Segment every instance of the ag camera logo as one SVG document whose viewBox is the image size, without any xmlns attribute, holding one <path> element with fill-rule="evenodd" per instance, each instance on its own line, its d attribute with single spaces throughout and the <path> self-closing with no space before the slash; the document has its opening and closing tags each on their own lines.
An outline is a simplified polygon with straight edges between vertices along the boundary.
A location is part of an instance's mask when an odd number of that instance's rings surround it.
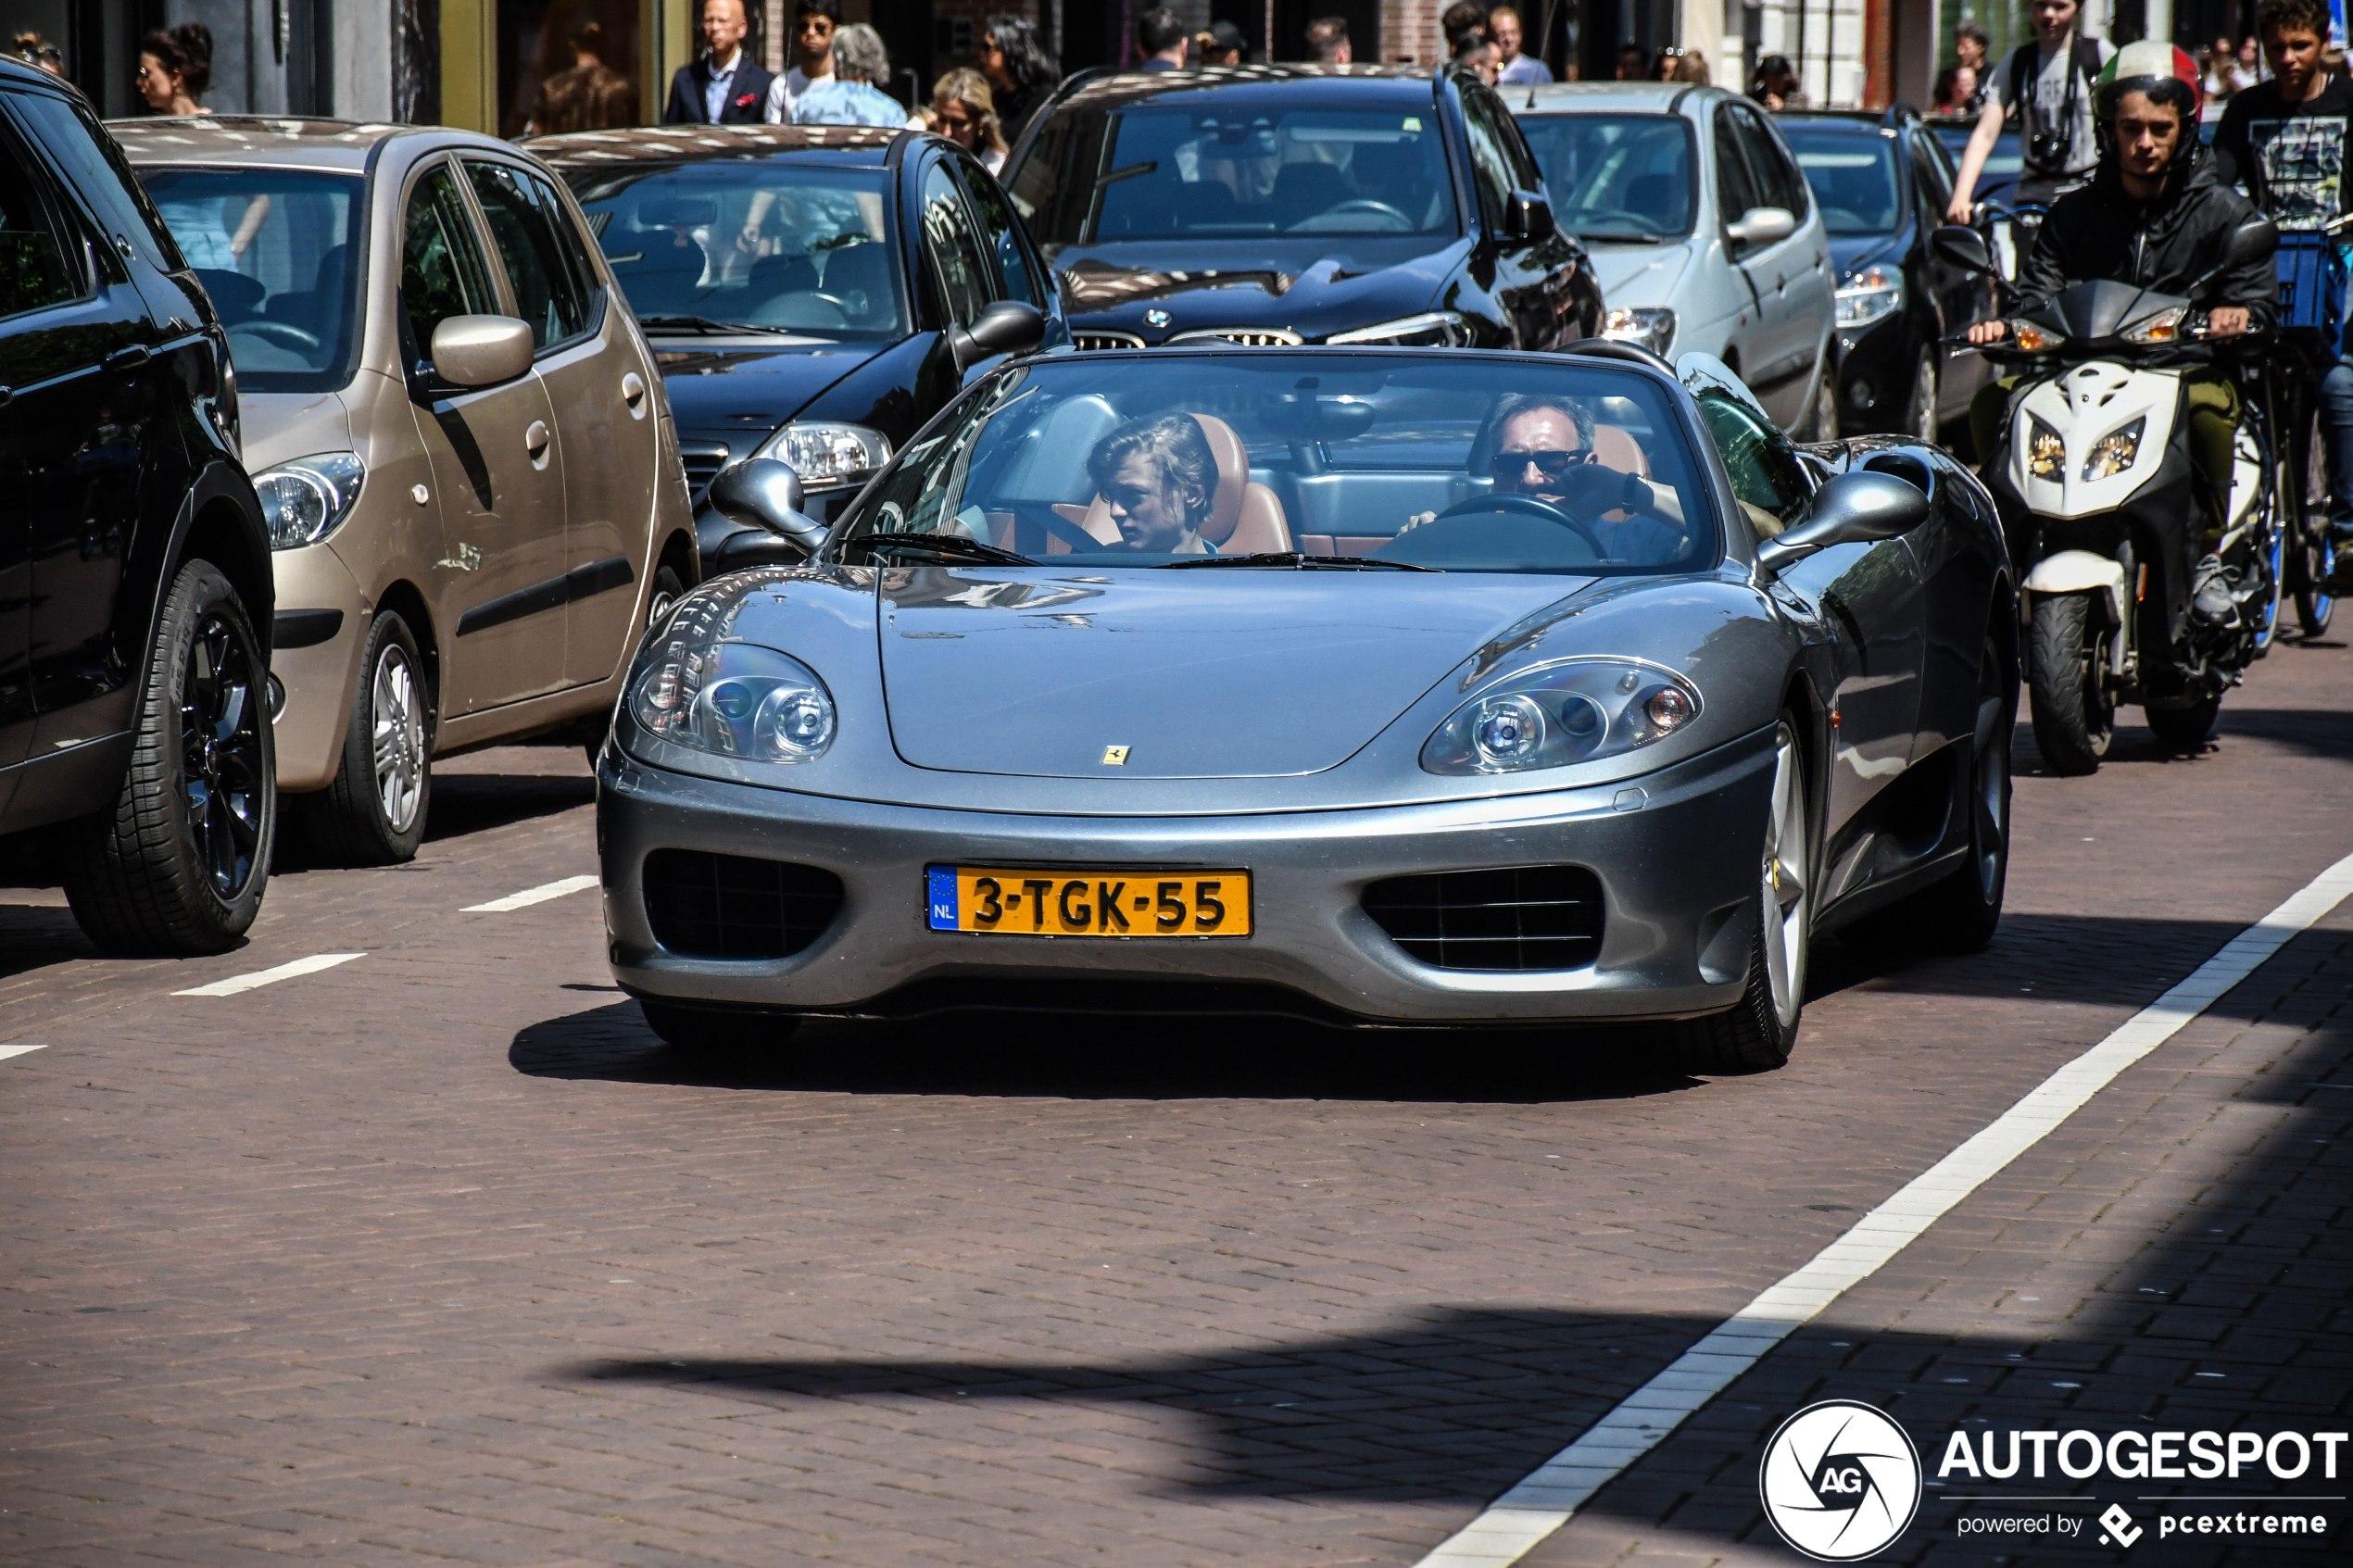
<svg viewBox="0 0 2353 1568">
<path fill-rule="evenodd" d="M 1915 1516 L 1923 1494 L 1922 1464 L 1907 1433 L 1877 1408 L 1850 1400 L 1827 1400 L 1806 1407 L 1783 1423 L 1768 1442 L 1759 1474 L 1760 1497 L 1768 1518 L 1788 1545 L 1818 1561 L 1845 1562 L 1872 1556 L 1898 1538 Z"/>
</svg>

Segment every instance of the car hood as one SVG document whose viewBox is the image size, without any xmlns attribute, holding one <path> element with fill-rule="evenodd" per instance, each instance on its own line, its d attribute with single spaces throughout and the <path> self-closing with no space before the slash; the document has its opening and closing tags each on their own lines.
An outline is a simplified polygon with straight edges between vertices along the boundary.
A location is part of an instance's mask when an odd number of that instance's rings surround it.
<svg viewBox="0 0 2353 1568">
<path fill-rule="evenodd" d="M 882 574 L 878 608 L 882 667 L 892 739 L 899 755 L 914 766 L 943 771 L 1048 777 L 1234 778 L 1309 774 L 1341 764 L 1485 642 L 1542 607 L 1579 592 L 1591 579 L 1540 576 L 1213 569 L 1002 573 L 926 569 Z M 1126 748 L 1117 774 L 1106 764 L 1106 748 Z"/>
<path fill-rule="evenodd" d="M 1874 263 L 1896 263 L 1900 258 L 1899 234 L 1868 234 L 1848 236 L 1831 236 L 1829 243 L 1834 275 L 1843 282 L 1857 270 Z"/>
<path fill-rule="evenodd" d="M 1676 287 L 1688 268 L 1692 249 L 1690 241 L 1646 245 L 1630 245 L 1588 240 L 1593 273 L 1606 305 L 1613 307 L 1653 307 L 1678 304 Z"/>
<path fill-rule="evenodd" d="M 794 417 L 821 393 L 874 358 L 890 345 L 802 344 L 785 346 L 698 346 L 689 340 L 661 339 L 656 345 L 656 358 L 674 419 L 682 433 L 724 437 L 730 432 L 764 433 Z"/>
<path fill-rule="evenodd" d="M 1311 339 L 1428 310 L 1474 243 L 1466 238 L 1437 243 L 1428 237 L 1322 236 L 1241 242 L 1127 243 L 1063 249 L 1054 259 L 1072 325 L 1134 332 L 1152 344 L 1187 330 L 1244 326 L 1283 328 Z M 1146 320 L 1147 311 L 1165 312 L 1167 321 Z"/>
</svg>

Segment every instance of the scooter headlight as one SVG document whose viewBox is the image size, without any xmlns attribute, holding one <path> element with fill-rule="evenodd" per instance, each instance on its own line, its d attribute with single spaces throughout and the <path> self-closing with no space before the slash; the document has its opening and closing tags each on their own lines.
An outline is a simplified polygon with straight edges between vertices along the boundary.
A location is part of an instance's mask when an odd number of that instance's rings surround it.
<svg viewBox="0 0 2353 1568">
<path fill-rule="evenodd" d="M 2143 417 L 2096 441 L 2083 465 L 2082 477 L 2086 482 L 2106 479 L 2131 468 L 2136 458 L 2139 443 L 2145 432 L 2146 420 Z"/>
<path fill-rule="evenodd" d="M 2040 418 L 2030 416 L 2031 422 L 2028 447 L 2028 469 L 2032 477 L 2062 483 L 2066 458 L 2064 444 L 2058 433 Z"/>
</svg>

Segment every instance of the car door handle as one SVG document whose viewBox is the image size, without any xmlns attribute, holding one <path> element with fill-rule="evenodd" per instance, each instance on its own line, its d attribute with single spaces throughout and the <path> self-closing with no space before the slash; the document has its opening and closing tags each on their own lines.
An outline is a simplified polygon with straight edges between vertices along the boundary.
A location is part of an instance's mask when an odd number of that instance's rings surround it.
<svg viewBox="0 0 2353 1568">
<path fill-rule="evenodd" d="M 644 418 L 647 391 L 646 383 L 633 370 L 623 377 L 620 385 L 622 395 L 634 418 Z"/>
<path fill-rule="evenodd" d="M 524 441 L 527 450 L 535 462 L 541 459 L 547 448 L 551 439 L 551 433 L 546 421 L 534 420 L 525 431 Z"/>
<path fill-rule="evenodd" d="M 152 356 L 148 347 L 143 345 L 133 345 L 120 349 L 107 356 L 103 362 L 104 369 L 111 372 L 120 373 L 137 370 L 150 363 Z"/>
</svg>

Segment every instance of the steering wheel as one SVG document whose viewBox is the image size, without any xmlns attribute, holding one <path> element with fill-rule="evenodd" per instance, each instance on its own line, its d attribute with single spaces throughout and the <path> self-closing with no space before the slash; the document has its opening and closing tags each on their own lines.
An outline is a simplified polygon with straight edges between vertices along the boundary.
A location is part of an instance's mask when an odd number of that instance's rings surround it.
<svg viewBox="0 0 2353 1568">
<path fill-rule="evenodd" d="M 310 332 L 284 322 L 265 320 L 247 320 L 235 323 L 229 330 L 252 335 L 272 343 L 300 350 L 316 351 L 322 346 L 320 339 Z"/>
<path fill-rule="evenodd" d="M 1529 495 L 1505 493 L 1469 497 L 1440 513 L 1431 521 L 1483 512 L 1505 512 L 1530 515 L 1565 527 L 1583 539 L 1592 549 L 1597 559 L 1608 559 L 1608 552 L 1589 525 L 1555 505 Z"/>
<path fill-rule="evenodd" d="M 1395 221 L 1402 231 L 1411 231 L 1414 223 L 1403 213 L 1390 204 L 1372 198 L 1353 198 L 1336 205 L 1321 215 L 1327 217 L 1345 214 L 1366 213 L 1377 214 Z"/>
</svg>

